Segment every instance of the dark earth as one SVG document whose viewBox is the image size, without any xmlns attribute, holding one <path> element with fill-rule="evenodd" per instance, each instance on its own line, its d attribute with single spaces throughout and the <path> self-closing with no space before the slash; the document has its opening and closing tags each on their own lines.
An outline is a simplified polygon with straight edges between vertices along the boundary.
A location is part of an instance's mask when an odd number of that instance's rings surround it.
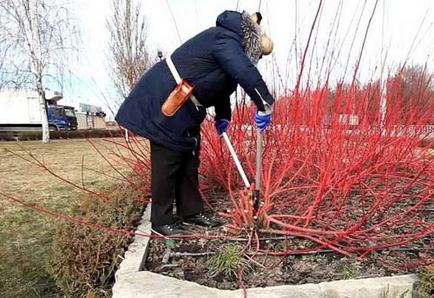
<svg viewBox="0 0 434 298">
<path fill-rule="evenodd" d="M 327 250 L 312 254 L 280 256 L 262 255 L 257 255 L 254 260 L 267 268 L 250 263 L 253 269 L 243 275 L 242 282 L 245 287 L 265 287 L 283 285 L 295 285 L 345 279 L 377 277 L 412 273 L 416 270 L 405 270 L 396 268 L 394 262 L 401 258 L 404 253 L 407 258 L 417 259 L 420 252 L 412 249 L 401 248 L 396 250 L 381 251 L 363 259 L 349 258 Z M 236 276 L 229 276 L 221 274 L 212 276 L 208 262 L 212 255 L 220 251 L 227 245 L 235 245 L 242 249 L 247 241 L 230 239 L 198 239 L 168 240 L 155 238 L 151 240 L 148 256 L 145 264 L 146 270 L 184 280 L 192 281 L 202 285 L 223 289 L 239 289 L 242 281 Z M 271 250 L 281 247 L 307 244 L 305 240 L 290 238 L 275 237 L 275 239 L 261 241 L 261 245 Z M 163 260 L 167 247 L 174 243 L 169 260 Z M 196 228 L 192 232 L 197 234 L 201 230 Z"/>
<path fill-rule="evenodd" d="M 205 286 L 221 289 L 232 289 L 286 285 L 296 285 L 346 279 L 356 279 L 418 273 L 415 265 L 422 260 L 434 260 L 434 252 L 432 245 L 434 238 L 434 234 L 407 246 L 374 252 L 360 260 L 356 255 L 350 258 L 327 249 L 312 253 L 294 255 L 278 256 L 267 254 L 258 254 L 254 256 L 254 262 L 248 262 L 251 268 L 244 270 L 242 276 L 235 274 L 215 274 L 211 269 L 210 260 L 215 254 L 220 252 L 229 246 L 236 247 L 241 251 L 245 249 L 246 254 L 252 256 L 258 244 L 254 241 L 248 246 L 248 235 L 231 236 L 227 234 L 223 228 L 211 229 L 189 226 L 188 230 L 191 235 L 218 235 L 218 239 L 188 238 L 173 240 L 169 240 L 158 238 L 151 238 L 144 270 L 148 270 L 156 273 L 184 280 L 192 281 Z M 268 234 L 260 234 L 260 248 L 269 251 L 283 251 L 289 249 L 302 249 L 314 246 L 313 242 L 301 238 Z M 222 191 L 214 190 L 206 194 L 210 206 L 219 206 L 219 210 L 225 210 L 231 207 L 228 199 L 222 199 L 226 194 Z"/>
</svg>

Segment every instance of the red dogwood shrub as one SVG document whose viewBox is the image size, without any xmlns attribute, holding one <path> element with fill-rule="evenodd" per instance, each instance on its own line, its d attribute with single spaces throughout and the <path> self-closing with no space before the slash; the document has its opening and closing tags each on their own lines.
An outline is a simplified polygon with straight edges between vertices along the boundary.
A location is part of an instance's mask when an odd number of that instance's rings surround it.
<svg viewBox="0 0 434 298">
<path fill-rule="evenodd" d="M 345 255 L 355 254 L 363 256 L 370 252 L 390 247 L 403 246 L 424 238 L 424 249 L 430 250 L 434 228 L 433 216 L 434 184 L 434 155 L 430 148 L 434 143 L 434 128 L 429 125 L 434 109 L 410 105 L 414 100 L 405 101 L 411 106 L 403 108 L 404 100 L 396 89 L 403 77 L 397 76 L 389 79 L 385 110 L 380 108 L 381 93 L 371 88 L 339 85 L 332 91 L 329 86 L 306 90 L 292 96 L 279 98 L 274 105 L 273 124 L 264 134 L 261 199 L 261 205 L 256 215 L 249 189 L 245 189 L 227 149 L 214 130 L 211 118 L 203 126 L 202 173 L 206 187 L 211 187 L 217 184 L 227 189 L 233 206 L 228 211 L 220 210 L 222 215 L 229 219 L 228 227 L 232 232 L 253 231 L 295 236 L 311 240 L 315 245 L 301 251 L 329 248 Z M 249 177 L 253 180 L 255 173 L 256 130 L 252 125 L 253 107 L 241 101 L 235 108 L 232 123 L 228 133 Z M 374 117 L 371 107 L 376 105 L 380 107 L 376 111 L 384 114 Z M 295 253 L 293 249 L 275 253 Z"/>
</svg>

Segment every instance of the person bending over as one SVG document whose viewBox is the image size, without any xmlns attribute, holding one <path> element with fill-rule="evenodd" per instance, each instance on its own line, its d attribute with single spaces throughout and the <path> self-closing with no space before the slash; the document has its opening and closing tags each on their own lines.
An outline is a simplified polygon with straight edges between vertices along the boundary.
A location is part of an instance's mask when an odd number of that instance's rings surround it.
<svg viewBox="0 0 434 298">
<path fill-rule="evenodd" d="M 215 125 L 217 133 L 221 134 L 226 131 L 231 119 L 230 95 L 235 91 L 238 84 L 243 88 L 257 107 L 254 118 L 256 126 L 261 130 L 265 129 L 271 121 L 271 108 L 274 100 L 256 66 L 260 58 L 271 53 L 273 46 L 271 39 L 263 33 L 260 24 L 262 17 L 260 13 L 250 15 L 246 12 L 225 11 L 217 17 L 215 26 L 201 32 L 183 44 L 164 60 L 157 63 L 141 77 L 121 106 L 115 118 L 119 125 L 149 140 L 151 149 L 151 214 L 152 232 L 165 236 L 173 236 L 187 233 L 182 224 L 192 224 L 215 228 L 223 223 L 219 219 L 205 214 L 203 201 L 199 192 L 198 171 L 200 160 L 200 126 L 206 115 L 206 108 L 214 106 L 215 110 Z M 182 223 L 173 216 L 173 203 L 174 199 L 176 203 L 176 212 Z"/>
</svg>

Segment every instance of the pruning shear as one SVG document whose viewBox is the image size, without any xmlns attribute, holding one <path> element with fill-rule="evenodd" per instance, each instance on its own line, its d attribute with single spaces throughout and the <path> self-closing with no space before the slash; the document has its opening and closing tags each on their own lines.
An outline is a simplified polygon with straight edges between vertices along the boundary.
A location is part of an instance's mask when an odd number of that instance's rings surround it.
<svg viewBox="0 0 434 298">
<path fill-rule="evenodd" d="M 254 215 L 256 215 L 260 205 L 260 190 L 261 180 L 262 158 L 262 143 L 263 141 L 262 134 L 258 128 L 257 135 L 256 162 L 256 171 L 255 188 L 252 193 Z M 224 132 L 221 134 L 228 148 L 242 179 L 244 183 L 246 188 L 250 188 L 250 183 L 241 164 L 230 140 L 226 132 Z"/>
<path fill-rule="evenodd" d="M 261 203 L 260 194 L 261 181 L 262 161 L 262 151 L 263 137 L 262 132 L 258 128 L 257 132 L 256 163 L 256 168 L 255 187 L 255 191 L 254 189 L 252 193 L 253 203 L 253 207 L 256 215 L 257 212 Z"/>
</svg>

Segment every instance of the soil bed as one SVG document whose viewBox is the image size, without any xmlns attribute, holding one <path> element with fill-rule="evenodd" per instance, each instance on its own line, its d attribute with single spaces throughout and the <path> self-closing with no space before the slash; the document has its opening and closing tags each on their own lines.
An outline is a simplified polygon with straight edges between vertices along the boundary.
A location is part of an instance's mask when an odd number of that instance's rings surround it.
<svg viewBox="0 0 434 298">
<path fill-rule="evenodd" d="M 205 286 L 221 289 L 230 289 L 277 286 L 282 285 L 296 285 L 308 283 L 317 283 L 335 280 L 390 276 L 412 273 L 417 273 L 416 269 L 408 270 L 400 269 L 395 265 L 405 262 L 417 262 L 428 253 L 433 258 L 432 252 L 427 252 L 425 247 L 430 247 L 429 243 L 433 243 L 434 235 L 412 243 L 408 246 L 375 252 L 360 260 L 355 257 L 349 258 L 330 250 L 323 250 L 315 253 L 280 256 L 275 256 L 268 254 L 258 254 L 254 257 L 255 263 L 250 261 L 251 270 L 245 270 L 242 279 L 234 275 L 212 274 L 209 260 L 217 253 L 221 252 L 227 246 L 238 246 L 240 251 L 248 247 L 245 251 L 248 255 L 254 254 L 257 243 L 253 240 L 247 247 L 248 239 L 248 235 L 233 237 L 228 236 L 223 228 L 215 229 L 209 229 L 189 226 L 188 231 L 193 235 L 200 235 L 219 236 L 214 239 L 197 238 L 177 240 L 151 239 L 149 246 L 149 251 L 145 265 L 145 270 L 184 280 L 192 281 Z M 307 248 L 316 245 L 308 240 L 295 237 L 287 237 L 261 233 L 259 244 L 262 250 L 274 252 Z M 207 194 L 212 206 L 219 206 L 220 211 L 231 207 L 228 200 L 221 200 L 225 193 L 217 193 Z M 171 245 L 170 255 L 166 248 Z M 220 198 L 219 203 L 216 202 L 216 198 Z"/>
<path fill-rule="evenodd" d="M 360 260 L 345 257 L 334 252 L 324 251 L 313 254 L 280 256 L 262 255 L 257 255 L 254 260 L 265 267 L 253 264 L 253 270 L 244 274 L 242 281 L 245 287 L 265 287 L 283 285 L 295 285 L 309 283 L 316 283 L 335 280 L 360 278 L 377 277 L 413 273 L 417 270 L 407 271 L 388 266 L 379 259 L 385 259 L 393 265 L 395 258 L 399 258 L 404 251 L 408 257 L 418 259 L 418 251 L 401 250 L 395 250 L 383 251 Z M 166 252 L 167 242 L 163 239 L 152 239 L 145 269 L 157 273 L 176 278 L 195 282 L 199 284 L 220 289 L 240 289 L 240 279 L 235 276 L 225 276 L 221 274 L 213 277 L 210 273 L 209 260 L 214 253 L 221 251 L 226 245 L 236 245 L 242 249 L 246 242 L 241 240 L 217 239 L 186 239 L 174 241 L 174 246 L 171 251 L 169 262 L 163 263 L 163 258 Z M 286 246 L 303 245 L 306 241 L 302 239 L 275 237 L 278 239 L 261 241 L 261 246 L 271 250 L 277 250 Z M 201 233 L 206 231 L 199 228 L 190 229 L 192 233 Z"/>
</svg>

